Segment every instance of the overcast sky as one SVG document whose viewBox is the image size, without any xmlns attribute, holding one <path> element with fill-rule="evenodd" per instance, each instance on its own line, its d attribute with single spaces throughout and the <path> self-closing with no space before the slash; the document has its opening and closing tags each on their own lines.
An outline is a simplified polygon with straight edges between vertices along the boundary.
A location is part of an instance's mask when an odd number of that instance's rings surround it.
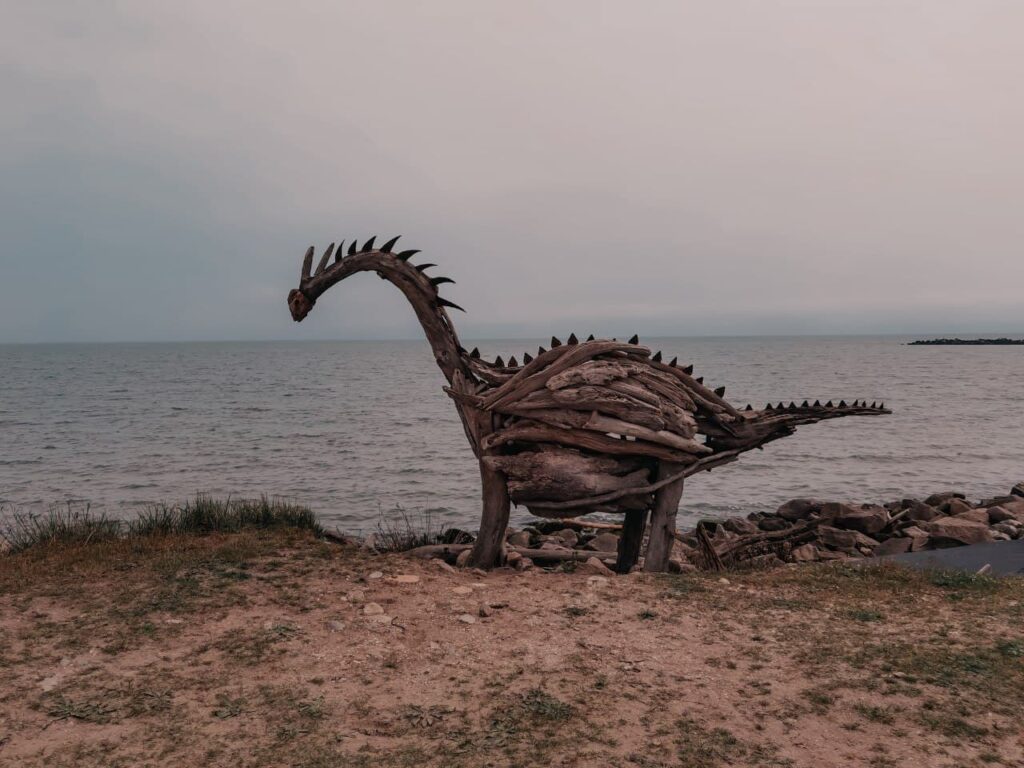
<svg viewBox="0 0 1024 768">
<path fill-rule="evenodd" d="M 0 18 L 0 341 L 416 337 L 414 315 L 394 288 L 363 274 L 331 290 L 302 325 L 292 324 L 285 303 L 307 244 L 396 233 L 459 282 L 444 293 L 470 311 L 455 319 L 464 338 L 583 333 L 699 336 L 703 334 L 1024 331 L 1024 4 L 1017 0 L 604 2 L 584 0 L 425 2 L 150 2 L 5 0 Z"/>
</svg>

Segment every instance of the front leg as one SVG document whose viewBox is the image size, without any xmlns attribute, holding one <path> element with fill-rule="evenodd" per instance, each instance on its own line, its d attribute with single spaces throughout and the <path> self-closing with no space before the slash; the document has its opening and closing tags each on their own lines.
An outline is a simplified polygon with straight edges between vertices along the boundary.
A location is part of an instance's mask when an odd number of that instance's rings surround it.
<svg viewBox="0 0 1024 768">
<path fill-rule="evenodd" d="M 500 566 L 503 554 L 505 538 L 510 512 L 510 500 L 505 473 L 489 467 L 486 461 L 480 460 L 480 467 L 483 507 L 479 535 L 473 547 L 469 560 L 470 566 L 488 569 Z"/>
</svg>

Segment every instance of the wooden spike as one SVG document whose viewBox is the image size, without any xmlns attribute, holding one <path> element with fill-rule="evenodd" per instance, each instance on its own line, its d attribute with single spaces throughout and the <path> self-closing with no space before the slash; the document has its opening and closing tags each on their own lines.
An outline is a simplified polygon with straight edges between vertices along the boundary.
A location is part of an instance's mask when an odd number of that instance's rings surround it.
<svg viewBox="0 0 1024 768">
<path fill-rule="evenodd" d="M 393 247 L 400 238 L 402 236 L 396 236 L 380 247 L 380 251 L 387 253 L 391 253 Z"/>
<path fill-rule="evenodd" d="M 343 259 L 343 255 L 344 239 L 339 244 L 336 251 L 335 256 L 335 263 L 339 262 Z"/>
<path fill-rule="evenodd" d="M 804 400 L 800 407 L 803 408 L 807 408 L 809 407 L 809 403 L 808 400 Z"/>
<path fill-rule="evenodd" d="M 678 358 L 677 357 L 673 357 L 669 364 L 672 367 L 677 367 Z"/>
<path fill-rule="evenodd" d="M 704 377 L 699 377 L 695 379 L 698 384 L 703 384 L 704 380 Z"/>
<path fill-rule="evenodd" d="M 347 252 L 349 256 L 356 254 L 358 249 L 358 245 L 357 240 L 353 240 L 349 247 L 348 252 Z"/>
<path fill-rule="evenodd" d="M 659 349 L 652 357 L 653 362 L 662 362 L 662 353 Z"/>
<path fill-rule="evenodd" d="M 474 348 L 470 353 L 470 357 L 473 359 L 479 359 L 481 355 L 479 350 L 478 347 L 474 347 Z"/>
<path fill-rule="evenodd" d="M 791 401 L 788 407 L 789 410 L 796 410 L 796 406 L 794 402 L 792 401 Z"/>
<path fill-rule="evenodd" d="M 785 407 L 783 402 L 779 402 L 777 406 L 777 410 L 784 410 Z"/>
<path fill-rule="evenodd" d="M 578 340 L 574 332 L 570 334 L 567 340 L 567 345 L 578 345 Z"/>
<path fill-rule="evenodd" d="M 752 405 L 751 404 L 747 404 L 745 408 L 745 411 L 752 411 L 753 409 Z"/>
<path fill-rule="evenodd" d="M 725 393 L 726 389 L 724 386 L 722 386 L 715 389 L 714 392 L 718 397 L 723 397 Z"/>
<path fill-rule="evenodd" d="M 335 246 L 333 241 L 324 252 L 314 274 L 319 275 L 325 270 L 330 258 L 333 254 Z"/>
<path fill-rule="evenodd" d="M 764 410 L 774 410 L 774 406 L 769 402 L 766 406 Z"/>
<path fill-rule="evenodd" d="M 838 407 L 843 408 L 847 407 L 847 406 L 844 400 L 841 400 Z"/>
<path fill-rule="evenodd" d="M 538 346 L 538 356 L 543 354 L 547 351 L 542 346 Z"/>
<path fill-rule="evenodd" d="M 827 408 L 834 408 L 833 403 L 830 399 L 825 405 L 824 407 Z"/>
<path fill-rule="evenodd" d="M 559 347 L 563 344 L 558 338 L 553 336 L 550 343 L 552 349 Z"/>
<path fill-rule="evenodd" d="M 445 307 L 453 308 L 466 313 L 466 310 L 460 306 L 441 297 L 437 297 L 437 302 L 440 306 Z"/>
<path fill-rule="evenodd" d="M 510 357 L 508 363 L 508 367 L 512 368 L 519 367 L 518 361 L 516 360 L 515 356 L 511 356 L 513 357 Z"/>
<path fill-rule="evenodd" d="M 876 409 L 877 407 L 877 401 L 873 401 L 871 407 L 872 409 Z"/>
<path fill-rule="evenodd" d="M 883 401 L 880 406 L 880 409 L 885 409 L 885 405 Z"/>
<path fill-rule="evenodd" d="M 366 253 L 373 250 L 374 241 L 376 236 L 372 236 L 370 239 L 365 242 L 360 252 Z"/>
<path fill-rule="evenodd" d="M 637 334 L 635 334 L 630 338 L 628 343 L 635 345 L 639 344 L 639 338 Z"/>
<path fill-rule="evenodd" d="M 594 334 L 589 334 L 587 338 L 587 341 L 593 341 L 596 339 L 595 338 Z"/>
<path fill-rule="evenodd" d="M 815 408 L 820 408 L 821 406 L 820 400 L 816 400 L 814 404 L 813 404 Z"/>
<path fill-rule="evenodd" d="M 310 246 L 307 250 L 303 260 L 301 275 L 301 279 L 309 278 L 312 267 L 312 261 L 315 251 L 313 246 Z"/>
<path fill-rule="evenodd" d="M 692 364 L 688 365 L 683 368 L 683 372 L 688 375 L 692 374 L 694 370 L 694 366 Z"/>
<path fill-rule="evenodd" d="M 523 358 L 524 364 L 529 364 L 534 359 L 532 355 L 531 355 L 527 352 L 523 353 Z"/>
<path fill-rule="evenodd" d="M 449 283 L 454 284 L 455 281 L 447 277 L 442 276 L 438 277 L 430 278 L 430 283 L 435 287 L 442 284 Z"/>
<path fill-rule="evenodd" d="M 423 263 L 425 264 L 414 265 L 416 269 L 422 273 L 427 269 L 438 265 L 431 263 Z"/>
<path fill-rule="evenodd" d="M 418 249 L 410 249 L 396 254 L 396 258 L 402 261 L 406 261 L 414 255 L 421 251 Z"/>
<path fill-rule="evenodd" d="M 494 365 L 497 367 L 504 367 L 504 363 L 503 359 L 500 355 L 495 358 Z"/>
</svg>

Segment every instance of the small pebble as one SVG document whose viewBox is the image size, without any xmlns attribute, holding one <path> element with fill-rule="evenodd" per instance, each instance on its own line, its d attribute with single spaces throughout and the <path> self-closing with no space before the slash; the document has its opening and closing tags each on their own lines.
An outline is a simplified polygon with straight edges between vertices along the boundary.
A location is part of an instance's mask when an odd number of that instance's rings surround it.
<svg viewBox="0 0 1024 768">
<path fill-rule="evenodd" d="M 420 577 L 416 575 L 410 574 L 403 574 L 394 577 L 393 580 L 394 582 L 402 584 L 414 584 L 420 582 Z"/>
<path fill-rule="evenodd" d="M 384 574 L 380 571 L 375 571 L 370 573 L 367 577 L 368 579 L 373 580 L 382 578 Z"/>
<path fill-rule="evenodd" d="M 364 608 L 364 614 L 368 616 L 380 615 L 384 614 L 384 610 L 382 606 L 376 603 L 371 603 L 367 604 Z"/>
<path fill-rule="evenodd" d="M 722 577 L 718 579 L 718 583 L 725 585 L 729 585 L 731 583 L 727 578 L 723 577 Z"/>
<path fill-rule="evenodd" d="M 470 614 L 463 614 L 458 617 L 459 621 L 466 624 L 474 624 L 477 618 Z"/>
<path fill-rule="evenodd" d="M 472 593 L 473 591 L 472 587 L 466 586 L 457 586 L 452 588 L 452 592 L 457 595 L 467 595 Z"/>
</svg>

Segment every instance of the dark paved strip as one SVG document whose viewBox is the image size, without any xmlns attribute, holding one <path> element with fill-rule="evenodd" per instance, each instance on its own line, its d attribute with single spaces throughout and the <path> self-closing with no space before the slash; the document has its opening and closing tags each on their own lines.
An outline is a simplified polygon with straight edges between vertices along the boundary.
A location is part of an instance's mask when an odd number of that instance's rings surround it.
<svg viewBox="0 0 1024 768">
<path fill-rule="evenodd" d="M 1024 539 L 1013 541 L 986 543 L 960 547 L 887 556 L 877 559 L 903 564 L 911 567 L 923 569 L 952 569 L 976 572 L 987 564 L 991 566 L 990 575 L 1024 575 Z"/>
</svg>

